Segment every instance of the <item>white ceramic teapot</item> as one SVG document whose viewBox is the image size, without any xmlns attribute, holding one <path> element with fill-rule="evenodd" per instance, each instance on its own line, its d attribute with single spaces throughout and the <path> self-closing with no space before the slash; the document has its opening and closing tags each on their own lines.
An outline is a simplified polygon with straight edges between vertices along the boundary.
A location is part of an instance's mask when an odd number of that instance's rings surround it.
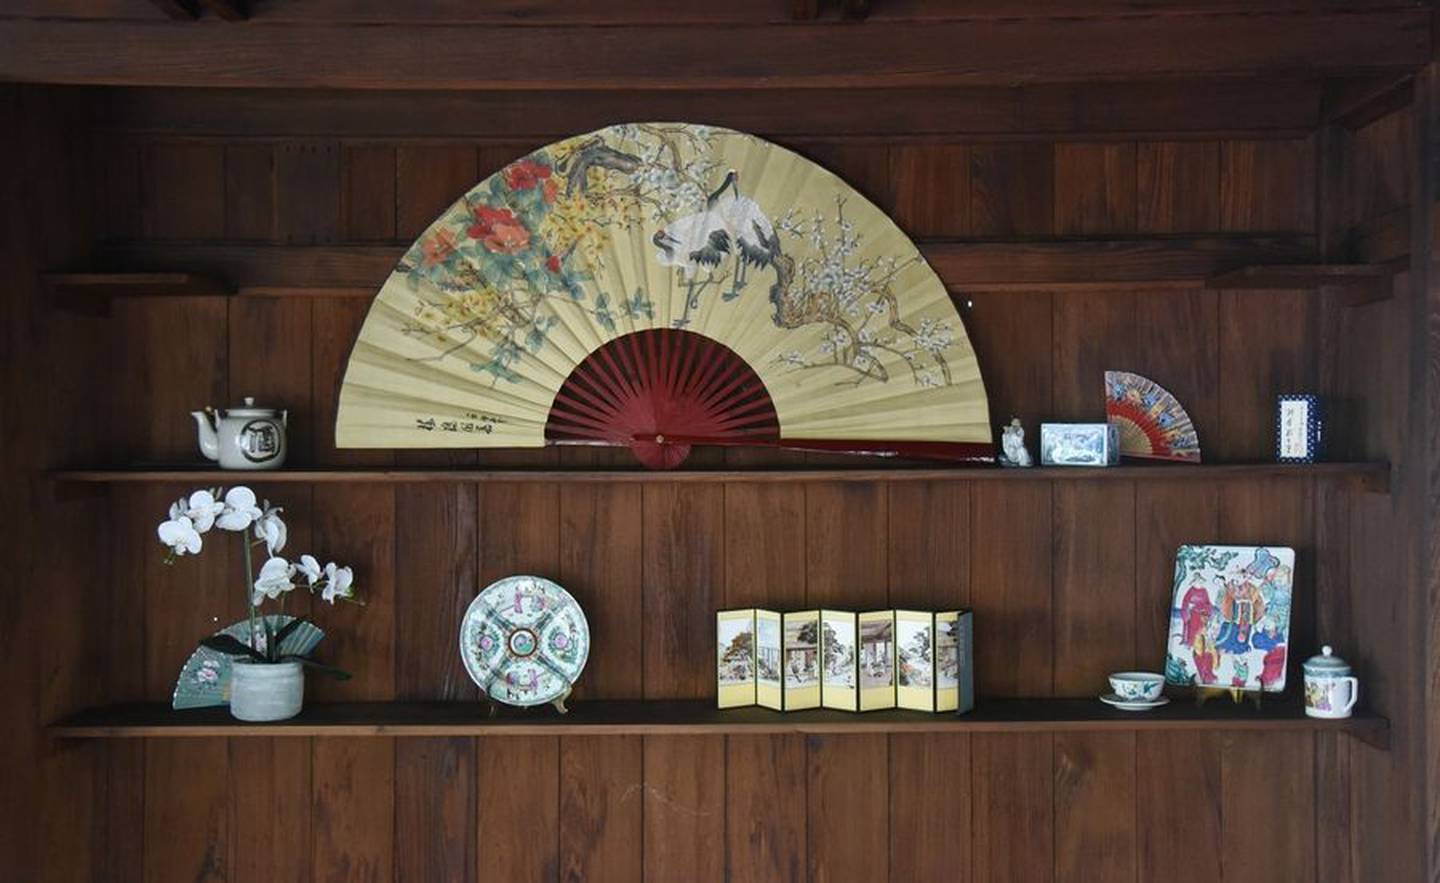
<svg viewBox="0 0 1440 883">
<path fill-rule="evenodd" d="M 284 410 L 256 407 L 252 397 L 245 397 L 243 407 L 219 411 L 212 408 L 190 412 L 197 424 L 199 445 L 202 453 L 210 460 L 217 460 L 222 469 L 245 470 L 267 470 L 282 467 L 286 453 L 286 431 L 289 414 Z"/>
</svg>

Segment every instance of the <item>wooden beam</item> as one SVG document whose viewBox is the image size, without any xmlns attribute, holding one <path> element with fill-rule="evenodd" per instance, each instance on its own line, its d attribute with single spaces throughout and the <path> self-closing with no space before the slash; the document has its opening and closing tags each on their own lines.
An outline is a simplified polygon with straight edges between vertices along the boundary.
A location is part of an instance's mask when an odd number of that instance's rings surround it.
<svg viewBox="0 0 1440 883">
<path fill-rule="evenodd" d="M 1322 111 L 1323 122 L 1338 124 L 1352 131 L 1357 130 L 1382 117 L 1409 105 L 1412 99 L 1414 78 L 1412 74 L 1405 73 L 1336 80 L 1326 83 Z"/>
<path fill-rule="evenodd" d="M 1090 137 L 1152 133 L 1178 138 L 1305 135 L 1319 125 L 1320 81 L 1268 77 L 1258 80 L 1229 78 L 943 88 L 814 90 L 743 89 L 705 113 L 709 122 L 775 138 L 804 151 L 802 138 L 879 137 L 889 143 L 936 138 Z M 189 135 L 250 135 L 257 132 L 280 136 L 457 138 L 471 141 L 497 138 L 548 140 L 629 119 L 686 119 L 696 111 L 693 95 L 667 92 L 480 92 L 191 89 L 111 89 L 94 102 L 98 121 L 107 129 Z"/>
<path fill-rule="evenodd" d="M 1426 9 L 1395 9 L 1350 13 L 1280 14 L 870 22 L 863 28 L 820 22 L 711 28 L 660 26 L 599 28 L 566 26 L 428 28 L 398 25 L 384 28 L 318 26 L 179 29 L 157 24 L 11 20 L 0 22 L 0 79 L 80 84 L 256 87 L 545 90 L 928 87 L 1257 73 L 1318 75 L 1417 68 L 1430 57 L 1430 18 Z"/>
</svg>

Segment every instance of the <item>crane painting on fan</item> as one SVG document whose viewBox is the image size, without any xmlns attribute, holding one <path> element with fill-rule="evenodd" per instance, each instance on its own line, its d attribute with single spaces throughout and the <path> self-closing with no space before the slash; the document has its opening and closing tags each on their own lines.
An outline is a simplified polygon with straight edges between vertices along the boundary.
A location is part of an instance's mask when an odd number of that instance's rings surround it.
<svg viewBox="0 0 1440 883">
<path fill-rule="evenodd" d="M 548 145 L 506 166 L 463 195 L 415 241 L 378 293 L 347 365 L 337 416 L 337 443 L 343 447 L 530 447 L 553 443 L 628 444 L 648 465 L 676 465 L 692 443 L 785 445 L 799 448 L 989 460 L 995 451 L 979 364 L 952 299 L 911 241 L 873 204 L 816 163 L 748 134 L 683 123 L 637 123 L 611 127 Z M 474 415 L 484 416 L 485 434 L 439 428 L 481 424 Z"/>
<path fill-rule="evenodd" d="M 700 287 L 717 282 L 715 271 L 728 261 L 730 265 L 731 285 L 721 299 L 728 301 L 738 298 L 746 285 L 749 267 L 769 267 L 778 251 L 778 241 L 770 220 L 756 202 L 740 193 L 737 172 L 732 169 L 727 174 L 721 186 L 708 196 L 703 210 L 682 217 L 656 231 L 651 240 L 657 248 L 656 258 L 662 266 L 677 267 L 686 283 L 685 313 L 673 322 L 675 328 L 690 324 L 689 314 L 699 306 L 697 283 L 702 267 L 709 269 L 708 278 Z"/>
</svg>

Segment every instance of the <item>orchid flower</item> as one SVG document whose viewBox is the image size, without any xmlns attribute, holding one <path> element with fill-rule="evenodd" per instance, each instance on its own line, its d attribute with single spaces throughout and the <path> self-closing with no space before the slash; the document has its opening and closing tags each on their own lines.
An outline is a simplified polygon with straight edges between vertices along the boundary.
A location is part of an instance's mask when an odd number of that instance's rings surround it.
<svg viewBox="0 0 1440 883">
<path fill-rule="evenodd" d="M 208 532 L 214 524 L 216 516 L 223 511 L 224 505 L 217 501 L 212 492 L 202 489 L 191 494 L 188 498 L 183 497 L 169 507 L 169 516 L 172 521 L 184 516 L 189 518 L 197 532 L 202 533 Z"/>
<path fill-rule="evenodd" d="M 337 598 L 348 599 L 352 597 L 353 570 L 349 567 L 338 567 L 333 561 L 325 566 L 326 583 L 322 590 L 322 599 L 333 604 Z"/>
<path fill-rule="evenodd" d="M 160 541 L 169 547 L 173 555 L 198 554 L 202 547 L 202 540 L 192 521 L 188 516 L 181 514 L 177 517 L 172 514 L 172 519 L 159 524 L 157 531 Z"/>
<path fill-rule="evenodd" d="M 263 513 L 254 523 L 254 535 L 257 540 L 264 540 L 268 552 L 272 557 L 282 550 L 287 540 L 288 532 L 286 525 L 278 515 L 283 509 L 279 507 L 270 507 L 266 500 L 266 507 Z"/>
<path fill-rule="evenodd" d="M 247 486 L 236 486 L 228 491 L 225 496 L 223 512 L 219 516 L 217 522 L 220 528 L 232 531 L 244 531 L 256 520 L 262 517 L 263 513 L 256 504 L 256 496 Z"/>
<path fill-rule="evenodd" d="M 305 576 L 309 586 L 313 587 L 320 579 L 322 575 L 322 570 L 317 559 L 308 554 L 303 554 L 297 566 L 297 571 Z"/>
<path fill-rule="evenodd" d="M 281 595 L 294 589 L 293 577 L 297 568 L 282 557 L 271 557 L 263 565 L 255 582 L 252 604 L 258 605 L 265 599 L 276 599 Z"/>
</svg>

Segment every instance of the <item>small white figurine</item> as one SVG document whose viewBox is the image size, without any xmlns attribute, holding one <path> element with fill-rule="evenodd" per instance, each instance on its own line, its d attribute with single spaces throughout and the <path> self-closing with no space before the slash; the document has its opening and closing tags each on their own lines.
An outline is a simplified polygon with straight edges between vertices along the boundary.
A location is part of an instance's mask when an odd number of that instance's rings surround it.
<svg viewBox="0 0 1440 883">
<path fill-rule="evenodd" d="M 1019 419 L 1012 417 L 1011 423 L 1007 426 L 1002 426 L 1001 453 L 999 460 L 1002 466 L 1009 467 L 1029 467 L 1033 465 L 1033 461 L 1024 443 L 1024 429 Z"/>
</svg>

